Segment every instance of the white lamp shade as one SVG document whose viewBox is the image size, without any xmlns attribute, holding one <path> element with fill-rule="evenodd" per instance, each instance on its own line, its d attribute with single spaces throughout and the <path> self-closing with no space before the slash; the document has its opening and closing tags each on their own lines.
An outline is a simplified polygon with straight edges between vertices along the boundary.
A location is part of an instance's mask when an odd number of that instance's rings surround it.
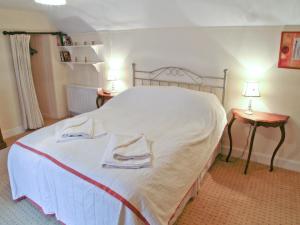
<svg viewBox="0 0 300 225">
<path fill-rule="evenodd" d="M 118 80 L 118 71 L 116 70 L 109 70 L 107 78 L 108 81 L 114 81 Z"/>
<path fill-rule="evenodd" d="M 260 97 L 260 94 L 258 84 L 257 82 L 246 82 L 245 87 L 243 92 L 243 96 L 248 97 Z"/>
<path fill-rule="evenodd" d="M 62 5 L 66 5 L 66 0 L 35 0 L 36 3 L 47 5 L 53 5 L 57 6 Z"/>
</svg>

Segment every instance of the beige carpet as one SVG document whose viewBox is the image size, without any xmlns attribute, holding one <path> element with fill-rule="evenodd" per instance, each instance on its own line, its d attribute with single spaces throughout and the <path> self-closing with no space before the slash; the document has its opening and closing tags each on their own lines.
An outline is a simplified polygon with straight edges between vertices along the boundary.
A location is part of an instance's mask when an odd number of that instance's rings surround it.
<svg viewBox="0 0 300 225">
<path fill-rule="evenodd" d="M 277 168 L 271 174 L 266 166 L 254 163 L 250 164 L 247 176 L 243 175 L 243 161 L 239 161 L 232 163 L 227 163 L 217 160 L 207 175 L 197 197 L 187 205 L 177 224 L 178 225 L 218 225 L 222 224 L 233 225 L 300 225 L 300 173 L 293 172 Z M 20 225 L 29 224 L 36 225 L 59 224 L 53 217 L 45 216 L 25 200 L 16 203 L 11 200 L 10 189 L 9 185 L 6 165 L 8 149 L 0 151 L 0 225 Z"/>
</svg>

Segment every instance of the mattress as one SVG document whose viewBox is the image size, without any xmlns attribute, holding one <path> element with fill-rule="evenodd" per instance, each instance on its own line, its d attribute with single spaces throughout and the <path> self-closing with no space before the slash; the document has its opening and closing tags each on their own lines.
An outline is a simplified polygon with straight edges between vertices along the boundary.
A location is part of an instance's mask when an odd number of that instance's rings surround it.
<svg viewBox="0 0 300 225">
<path fill-rule="evenodd" d="M 29 198 L 40 206 L 46 214 L 55 214 L 57 219 L 66 224 L 108 224 L 112 225 L 153 224 L 173 224 L 190 196 L 193 196 L 199 181 L 208 167 L 212 158 L 226 123 L 226 118 L 224 110 L 213 95 L 174 88 L 133 88 L 113 99 L 100 109 L 83 115 L 96 119 L 101 119 L 108 132 L 128 134 L 142 132 L 156 144 L 152 147 L 153 155 L 153 164 L 151 168 L 131 170 L 127 169 L 106 169 L 101 166 L 101 162 L 108 139 L 104 137 L 88 140 L 80 140 L 63 143 L 56 143 L 56 133 L 62 128 L 64 121 L 39 130 L 19 140 L 9 151 L 8 166 L 13 199 L 17 199 L 24 196 Z M 157 99 L 160 95 L 165 97 Z"/>
</svg>

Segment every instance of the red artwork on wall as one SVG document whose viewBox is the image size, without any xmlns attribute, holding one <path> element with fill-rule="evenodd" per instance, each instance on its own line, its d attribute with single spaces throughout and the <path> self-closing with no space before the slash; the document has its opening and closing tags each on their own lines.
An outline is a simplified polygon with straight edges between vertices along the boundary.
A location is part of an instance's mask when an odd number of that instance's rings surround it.
<svg viewBox="0 0 300 225">
<path fill-rule="evenodd" d="M 300 69 L 300 32 L 282 32 L 281 39 L 278 67 L 281 68 L 287 68 Z"/>
</svg>

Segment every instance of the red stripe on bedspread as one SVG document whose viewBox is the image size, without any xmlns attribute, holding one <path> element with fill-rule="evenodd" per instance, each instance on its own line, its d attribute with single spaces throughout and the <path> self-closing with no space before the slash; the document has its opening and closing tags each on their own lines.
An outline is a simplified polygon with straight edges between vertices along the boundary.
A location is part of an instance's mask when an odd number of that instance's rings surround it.
<svg viewBox="0 0 300 225">
<path fill-rule="evenodd" d="M 20 146 L 21 147 L 44 157 L 48 159 L 60 167 L 75 175 L 92 184 L 96 186 L 106 192 L 120 201 L 136 215 L 142 221 L 147 225 L 151 225 L 150 224 L 146 219 L 139 211 L 135 206 L 134 206 L 127 200 L 119 194 L 114 191 L 108 187 L 92 179 L 64 164 L 57 160 L 51 156 L 38 150 L 28 146 L 20 142 L 16 142 L 15 144 Z"/>
</svg>

